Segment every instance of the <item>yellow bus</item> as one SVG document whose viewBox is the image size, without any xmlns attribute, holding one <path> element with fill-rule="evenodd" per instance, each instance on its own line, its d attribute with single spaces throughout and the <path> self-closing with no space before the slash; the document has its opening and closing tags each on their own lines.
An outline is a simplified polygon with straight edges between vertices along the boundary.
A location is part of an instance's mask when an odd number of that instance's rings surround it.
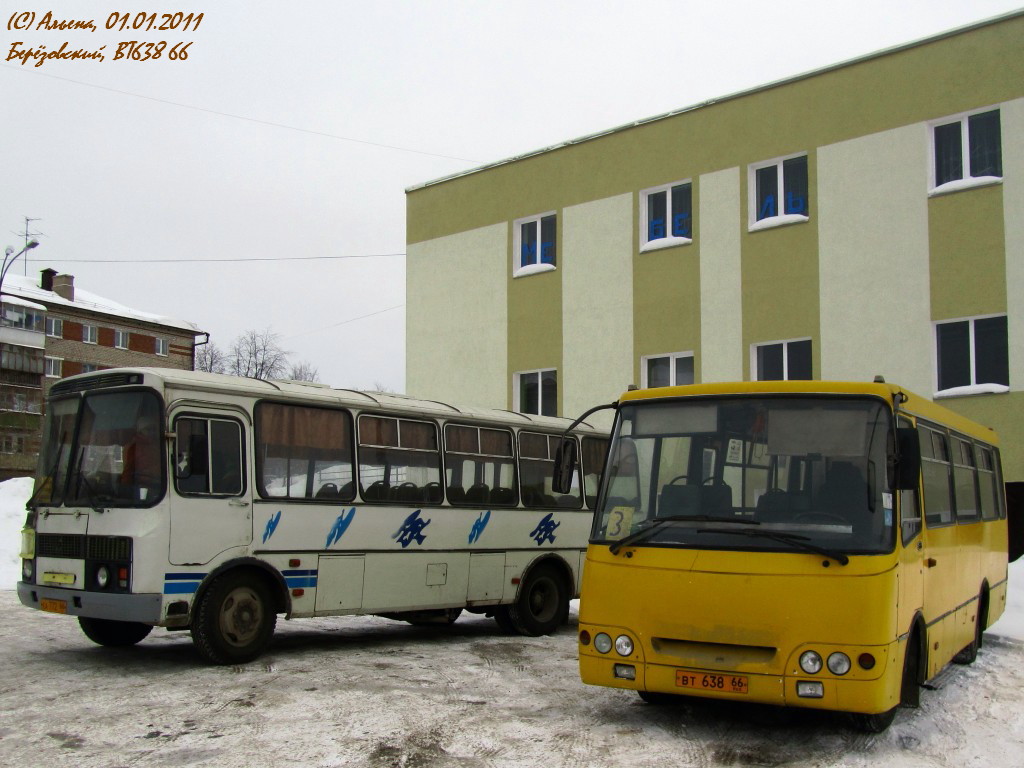
<svg viewBox="0 0 1024 768">
<path fill-rule="evenodd" d="M 584 683 L 635 690 L 649 703 L 672 701 L 679 694 L 848 712 L 859 728 L 874 733 L 889 727 L 899 705 L 917 706 L 920 687 L 951 662 L 972 663 L 982 642 L 982 632 L 1005 611 L 1007 586 L 1008 528 L 996 433 L 906 390 L 879 380 L 874 383 L 794 381 L 697 385 L 627 392 L 620 399 L 584 570 L 579 621 L 579 667 Z M 561 451 L 558 470 L 574 469 L 574 449 Z"/>
</svg>

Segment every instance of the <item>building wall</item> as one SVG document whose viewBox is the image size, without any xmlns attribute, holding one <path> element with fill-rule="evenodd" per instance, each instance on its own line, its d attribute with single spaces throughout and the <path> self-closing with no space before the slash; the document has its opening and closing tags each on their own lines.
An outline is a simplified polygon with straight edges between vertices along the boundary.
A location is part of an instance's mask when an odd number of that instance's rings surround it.
<svg viewBox="0 0 1024 768">
<path fill-rule="evenodd" d="M 559 375 L 559 414 L 572 415 L 616 395 L 628 383 L 641 383 L 644 355 L 694 352 L 696 381 L 752 379 L 752 344 L 810 338 L 814 378 L 864 380 L 880 374 L 926 396 L 937 391 L 935 323 L 1004 312 L 1009 322 L 1010 393 L 946 398 L 942 402 L 978 420 L 1000 426 L 1007 479 L 1024 479 L 1024 321 L 1024 114 L 1024 12 L 989 23 L 523 157 L 408 191 L 409 287 L 408 391 L 459 400 L 468 391 L 479 404 L 514 408 L 513 372 L 556 367 Z M 1001 110 L 1003 182 L 946 194 L 929 194 L 933 123 L 944 118 L 992 106 Z M 806 152 L 810 209 L 808 221 L 752 231 L 752 164 Z M 641 251 L 641 191 L 683 180 L 693 183 L 694 234 L 692 243 Z M 548 211 L 558 215 L 558 267 L 553 271 L 513 279 L 513 220 Z M 410 333 L 432 308 L 450 307 L 459 312 L 472 303 L 466 318 L 487 341 L 485 359 L 464 365 L 449 334 Z M 490 232 L 486 258 L 503 266 L 477 264 L 486 250 L 471 247 L 473 233 Z M 446 265 L 422 282 L 418 276 L 441 263 L 430 254 L 445 248 Z M 429 360 L 453 356 L 452 371 L 431 366 Z M 422 297 L 429 285 L 442 296 Z"/>
</svg>

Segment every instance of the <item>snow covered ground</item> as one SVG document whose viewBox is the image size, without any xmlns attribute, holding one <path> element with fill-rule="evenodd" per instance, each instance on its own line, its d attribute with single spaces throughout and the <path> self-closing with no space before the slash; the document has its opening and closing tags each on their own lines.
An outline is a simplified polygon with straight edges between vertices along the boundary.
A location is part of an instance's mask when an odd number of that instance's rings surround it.
<svg viewBox="0 0 1024 768">
<path fill-rule="evenodd" d="M 433 766 L 568 768 L 614 766 L 814 766 L 818 768 L 951 768 L 1019 766 L 1024 749 L 1024 569 L 1012 565 L 1010 610 L 987 634 L 976 664 L 943 673 L 939 690 L 924 690 L 921 709 L 900 711 L 892 728 L 876 737 L 859 734 L 833 715 L 683 699 L 677 707 L 651 707 L 630 692 L 584 686 L 576 673 L 575 605 L 568 626 L 552 637 L 526 638 L 504 636 L 491 620 L 465 614 L 452 628 L 421 628 L 374 617 L 281 621 L 270 652 L 252 664 L 233 667 L 204 667 L 186 634 L 158 630 L 137 647 L 120 650 L 99 648 L 86 639 L 73 620 L 23 608 L 13 590 L 19 572 L 18 551 L 29 482 L 11 481 L 0 485 L 0 765 L 93 768 L 137 766 L 215 766 L 219 768 L 330 766 L 425 768 Z"/>
</svg>

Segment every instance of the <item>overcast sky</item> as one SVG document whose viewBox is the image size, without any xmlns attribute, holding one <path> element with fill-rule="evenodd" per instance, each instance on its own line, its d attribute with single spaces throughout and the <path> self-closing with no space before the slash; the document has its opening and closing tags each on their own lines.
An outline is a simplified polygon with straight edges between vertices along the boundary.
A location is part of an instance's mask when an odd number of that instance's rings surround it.
<svg viewBox="0 0 1024 768">
<path fill-rule="evenodd" d="M 578 0 L 261 1 L 217 0 L 149 5 L 8 0 L 2 12 L 0 94 L 4 115 L 0 136 L 0 245 L 22 246 L 26 215 L 41 244 L 13 275 L 50 267 L 76 275 L 76 285 L 128 306 L 195 322 L 223 349 L 242 331 L 271 329 L 296 362 L 307 360 L 333 386 L 405 390 L 405 188 L 518 154 L 721 96 L 1012 11 L 1021 0 L 859 0 L 855 2 L 764 0 L 585 2 Z M 131 31 L 137 12 L 203 13 L 197 30 Z M 19 10 L 61 19 L 94 20 L 97 32 L 9 28 Z M 114 60 L 120 42 L 132 40 L 169 43 L 158 61 Z M 102 50 L 106 61 L 12 59 L 16 50 Z M 107 20 L 119 12 L 130 15 L 128 30 L 107 32 Z M 185 61 L 168 59 L 172 45 L 191 41 Z"/>
</svg>

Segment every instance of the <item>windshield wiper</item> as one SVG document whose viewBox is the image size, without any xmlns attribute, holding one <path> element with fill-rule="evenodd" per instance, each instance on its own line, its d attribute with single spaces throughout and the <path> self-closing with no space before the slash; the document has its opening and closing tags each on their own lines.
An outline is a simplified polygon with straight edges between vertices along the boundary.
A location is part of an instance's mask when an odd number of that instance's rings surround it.
<svg viewBox="0 0 1024 768">
<path fill-rule="evenodd" d="M 643 527 L 610 545 L 610 552 L 615 556 L 623 547 L 644 539 L 668 523 L 679 522 L 710 522 L 749 525 L 760 525 L 759 521 L 716 517 L 705 515 L 671 515 L 656 518 Z"/>
<path fill-rule="evenodd" d="M 737 533 L 754 537 L 766 538 L 793 545 L 806 551 L 816 553 L 835 560 L 840 564 L 844 566 L 849 563 L 849 557 L 843 553 L 817 546 L 809 542 L 808 537 L 797 534 L 791 534 L 773 531 L 738 529 L 725 529 L 703 528 L 696 531 L 703 533 L 707 532 L 723 534 L 733 534 Z"/>
<path fill-rule="evenodd" d="M 55 492 L 56 480 L 56 475 L 67 439 L 67 430 L 62 434 L 49 470 L 45 475 L 44 480 L 40 480 L 33 491 L 25 506 L 26 510 L 34 510 L 34 502 L 46 485 L 46 479 L 50 480 L 51 502 Z"/>
</svg>

